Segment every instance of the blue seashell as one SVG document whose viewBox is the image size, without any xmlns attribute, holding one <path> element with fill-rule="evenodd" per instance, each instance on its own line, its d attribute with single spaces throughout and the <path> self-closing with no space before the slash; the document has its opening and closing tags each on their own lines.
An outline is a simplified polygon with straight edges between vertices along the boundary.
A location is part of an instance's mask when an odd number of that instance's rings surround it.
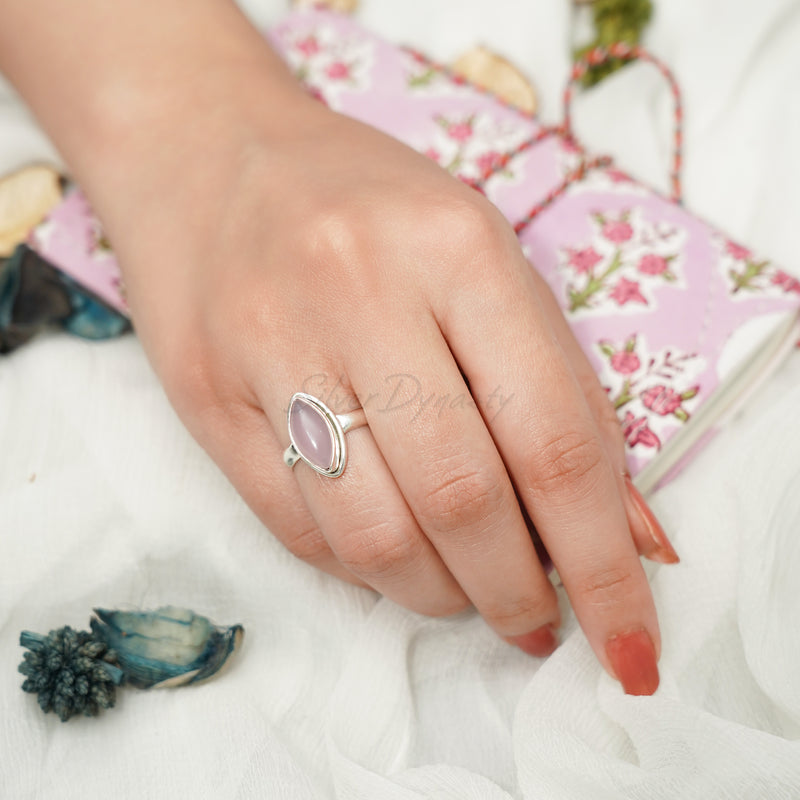
<svg viewBox="0 0 800 800">
<path fill-rule="evenodd" d="M 204 680 L 215 674 L 242 642 L 244 630 L 241 624 L 226 628 L 213 625 L 208 619 L 188 609 L 166 606 L 150 612 L 133 612 L 96 609 L 90 624 L 94 635 L 115 651 L 126 682 L 141 688 L 179 686 Z"/>
</svg>

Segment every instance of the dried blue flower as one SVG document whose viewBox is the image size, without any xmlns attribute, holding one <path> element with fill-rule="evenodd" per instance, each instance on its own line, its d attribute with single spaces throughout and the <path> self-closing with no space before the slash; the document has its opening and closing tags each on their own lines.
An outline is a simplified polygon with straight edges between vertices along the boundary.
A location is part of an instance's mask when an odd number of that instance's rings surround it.
<svg viewBox="0 0 800 800">
<path fill-rule="evenodd" d="M 126 681 L 141 688 L 178 686 L 205 680 L 217 672 L 241 643 L 244 633 L 241 624 L 226 628 L 213 625 L 208 619 L 190 610 L 168 606 L 149 612 L 130 612 L 95 609 L 96 617 L 90 621 L 95 638 L 104 642 L 115 651 Z"/>
<path fill-rule="evenodd" d="M 38 702 L 44 712 L 54 711 L 64 722 L 74 715 L 96 716 L 100 710 L 113 707 L 115 700 L 115 685 L 121 683 L 123 672 L 113 664 L 117 660 L 114 652 L 103 642 L 95 640 L 91 634 L 65 626 L 44 636 L 26 631 L 20 635 L 20 645 L 28 649 L 18 669 L 26 678 L 22 686 L 24 691 L 38 695 Z"/>
</svg>

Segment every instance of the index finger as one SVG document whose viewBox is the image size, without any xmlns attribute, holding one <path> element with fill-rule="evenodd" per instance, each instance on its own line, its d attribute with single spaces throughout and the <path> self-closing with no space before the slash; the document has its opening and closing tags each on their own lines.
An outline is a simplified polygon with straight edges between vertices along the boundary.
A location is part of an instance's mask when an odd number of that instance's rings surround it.
<svg viewBox="0 0 800 800">
<path fill-rule="evenodd" d="M 509 247 L 507 266 L 491 272 L 492 280 L 481 293 L 465 291 L 460 297 L 449 296 L 441 326 L 450 347 L 470 383 L 471 389 L 518 493 L 558 569 L 578 619 L 599 660 L 630 694 L 652 694 L 658 686 L 657 656 L 661 646 L 654 602 L 628 526 L 618 478 L 582 388 L 538 301 L 529 266 L 517 248 Z"/>
</svg>

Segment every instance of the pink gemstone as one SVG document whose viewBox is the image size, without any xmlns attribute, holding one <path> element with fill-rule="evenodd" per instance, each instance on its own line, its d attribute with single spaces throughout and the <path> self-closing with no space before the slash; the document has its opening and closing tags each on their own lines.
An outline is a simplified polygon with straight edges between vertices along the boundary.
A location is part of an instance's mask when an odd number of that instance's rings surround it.
<svg viewBox="0 0 800 800">
<path fill-rule="evenodd" d="M 289 412 L 289 430 L 292 441 L 299 454 L 311 464 L 322 471 L 329 471 L 333 468 L 336 448 L 332 427 L 323 414 L 315 405 L 302 397 L 294 397 Z"/>
</svg>

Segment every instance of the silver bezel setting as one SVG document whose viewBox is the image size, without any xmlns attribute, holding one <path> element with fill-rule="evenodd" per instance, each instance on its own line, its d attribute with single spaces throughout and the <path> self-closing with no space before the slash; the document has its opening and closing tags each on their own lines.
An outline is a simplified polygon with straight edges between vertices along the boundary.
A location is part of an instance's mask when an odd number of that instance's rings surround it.
<svg viewBox="0 0 800 800">
<path fill-rule="evenodd" d="M 283 457 L 288 466 L 293 466 L 299 458 L 320 474 L 332 478 L 339 477 L 343 472 L 346 465 L 347 452 L 345 438 L 346 427 L 342 423 L 339 417 L 320 400 L 313 396 L 303 392 L 296 392 L 291 398 L 287 413 L 287 426 L 291 443 Z M 327 468 L 322 468 L 308 460 L 300 451 L 296 445 L 289 422 L 293 405 L 299 398 L 311 405 L 319 411 L 328 425 L 333 439 L 334 452 L 331 466 Z"/>
</svg>

